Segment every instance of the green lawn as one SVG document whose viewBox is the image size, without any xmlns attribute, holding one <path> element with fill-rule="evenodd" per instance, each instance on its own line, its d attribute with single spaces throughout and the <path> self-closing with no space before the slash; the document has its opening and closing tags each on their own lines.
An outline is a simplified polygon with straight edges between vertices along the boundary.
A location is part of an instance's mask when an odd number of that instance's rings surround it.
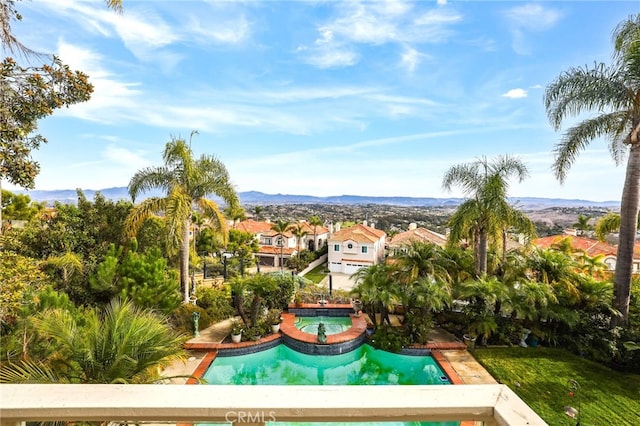
<svg viewBox="0 0 640 426">
<path fill-rule="evenodd" d="M 580 383 L 581 419 L 582 426 L 599 425 L 615 426 L 640 424 L 640 375 L 620 373 L 562 350 L 553 348 L 516 348 L 479 348 L 474 351 L 474 356 L 499 382 L 507 385 L 519 395 L 524 401 L 550 425 L 575 425 L 577 420 L 572 420 L 564 414 L 563 407 L 567 405 L 578 407 L 577 396 L 569 397 L 568 381 L 572 379 Z"/>
<path fill-rule="evenodd" d="M 326 273 L 327 268 L 326 264 L 321 264 L 303 276 L 317 284 L 321 282 L 324 277 L 326 277 L 327 273 L 327 271 Z"/>
</svg>

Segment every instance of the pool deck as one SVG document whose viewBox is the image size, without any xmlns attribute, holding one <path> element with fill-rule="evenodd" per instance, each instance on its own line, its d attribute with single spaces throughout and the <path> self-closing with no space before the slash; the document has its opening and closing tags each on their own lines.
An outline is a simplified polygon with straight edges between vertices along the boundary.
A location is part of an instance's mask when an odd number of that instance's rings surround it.
<svg viewBox="0 0 640 426">
<path fill-rule="evenodd" d="M 223 349 L 228 346 L 235 347 L 242 345 L 250 346 L 260 344 L 259 342 L 223 343 L 225 339 L 230 333 L 232 319 L 228 319 L 210 326 L 200 332 L 198 337 L 194 337 L 185 343 L 185 347 L 189 352 L 189 358 L 183 362 L 176 362 L 162 372 L 164 377 L 174 377 L 165 381 L 169 383 L 180 384 L 197 382 L 193 379 L 189 380 L 190 376 L 200 376 L 213 359 L 217 349 Z M 425 347 L 431 350 L 432 354 L 451 379 L 453 384 L 496 384 L 497 382 L 475 359 L 462 342 L 454 336 L 444 330 L 437 328 L 429 334 L 429 342 Z M 264 337 L 262 341 L 281 338 L 279 333 Z"/>
</svg>

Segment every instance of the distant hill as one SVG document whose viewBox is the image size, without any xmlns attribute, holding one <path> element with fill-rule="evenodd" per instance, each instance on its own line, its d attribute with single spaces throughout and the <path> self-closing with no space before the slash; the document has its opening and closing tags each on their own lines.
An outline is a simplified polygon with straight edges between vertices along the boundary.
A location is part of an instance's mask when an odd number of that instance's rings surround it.
<svg viewBox="0 0 640 426">
<path fill-rule="evenodd" d="M 346 195 L 323 197 L 304 195 L 278 194 L 268 194 L 256 191 L 238 192 L 239 199 L 243 205 L 321 204 L 352 205 L 375 204 L 414 207 L 456 207 L 464 200 L 460 198 L 405 197 L 385 197 Z M 566 199 L 523 197 L 511 197 L 510 202 L 524 210 L 537 210 L 552 207 L 595 207 L 616 209 L 620 206 L 618 201 L 611 201 L 599 202 L 577 199 Z M 65 203 L 74 203 L 78 200 L 76 190 L 36 190 L 32 191 L 16 191 L 30 196 L 33 201 L 52 203 L 57 201 Z M 113 200 L 130 200 L 126 187 L 116 187 L 97 190 L 82 190 L 88 199 L 93 199 L 96 192 L 100 192 L 105 198 Z M 151 196 L 160 196 L 163 192 L 155 191 L 147 194 L 140 199 Z"/>
</svg>

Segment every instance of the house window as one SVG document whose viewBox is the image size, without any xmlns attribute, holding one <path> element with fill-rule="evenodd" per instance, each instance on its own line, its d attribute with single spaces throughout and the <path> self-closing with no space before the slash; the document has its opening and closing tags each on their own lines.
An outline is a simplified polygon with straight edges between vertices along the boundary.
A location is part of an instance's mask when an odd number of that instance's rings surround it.
<svg viewBox="0 0 640 426">
<path fill-rule="evenodd" d="M 278 237 L 277 239 L 276 237 L 276 245 L 279 247 L 283 247 L 284 245 L 284 241 L 282 237 Z"/>
<path fill-rule="evenodd" d="M 339 252 L 340 250 L 340 246 L 339 244 L 335 244 L 334 247 L 334 251 Z"/>
<path fill-rule="evenodd" d="M 351 243 L 350 242 L 347 246 L 348 249 L 352 249 L 353 248 L 353 244 Z"/>
<path fill-rule="evenodd" d="M 264 244 L 267 245 L 272 245 L 272 238 L 269 237 L 264 239 Z"/>
<path fill-rule="evenodd" d="M 361 249 L 361 253 L 364 254 L 368 253 L 367 252 L 367 247 L 365 246 L 364 245 Z"/>
</svg>

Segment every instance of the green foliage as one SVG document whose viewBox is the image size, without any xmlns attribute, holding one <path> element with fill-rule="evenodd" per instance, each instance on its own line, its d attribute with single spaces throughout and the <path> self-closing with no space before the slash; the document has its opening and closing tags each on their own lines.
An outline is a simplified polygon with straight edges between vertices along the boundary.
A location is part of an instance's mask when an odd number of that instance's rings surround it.
<svg viewBox="0 0 640 426">
<path fill-rule="evenodd" d="M 411 343 L 424 344 L 428 343 L 428 335 L 433 329 L 433 320 L 430 312 L 423 315 L 410 315 L 406 316 L 406 320 L 403 325 Z"/>
<path fill-rule="evenodd" d="M 199 306 L 190 304 L 180 304 L 173 312 L 170 317 L 171 324 L 176 331 L 182 334 L 193 335 L 194 331 L 193 315 L 194 311 L 200 313 L 199 322 L 199 329 L 201 330 L 210 326 L 213 322 L 207 311 Z"/>
<path fill-rule="evenodd" d="M 256 341 L 258 340 L 267 333 L 264 328 L 264 324 L 258 323 L 247 327 L 242 334 L 242 341 Z"/>
<path fill-rule="evenodd" d="M 243 322 L 239 320 L 235 319 L 233 319 L 231 323 L 231 334 L 236 335 L 241 334 L 243 331 L 245 326 Z"/>
<path fill-rule="evenodd" d="M 401 328 L 388 325 L 382 325 L 375 330 L 370 339 L 370 343 L 374 348 L 396 353 L 400 352 L 403 348 L 411 343 L 408 337 Z"/>
<path fill-rule="evenodd" d="M 456 210 L 449 220 L 450 233 L 448 239 L 448 245 L 454 245 L 463 240 L 468 241 L 473 248 L 475 256 L 476 273 L 479 277 L 487 273 L 487 252 L 489 242 L 499 247 L 506 230 L 513 228 L 528 235 L 535 235 L 535 228 L 533 222 L 521 212 L 509 205 L 507 197 L 508 182 L 509 178 L 514 177 L 521 183 L 528 175 L 528 171 L 525 165 L 517 158 L 508 156 L 499 156 L 491 161 L 484 157 L 472 162 L 452 166 L 445 174 L 443 178 L 443 186 L 446 190 L 450 190 L 455 186 L 459 186 L 468 198 Z"/>
<path fill-rule="evenodd" d="M 234 257 L 238 257 L 244 259 L 245 265 L 249 265 L 253 260 L 253 254 L 258 252 L 260 249 L 257 239 L 252 233 L 241 231 L 234 229 L 229 229 L 229 238 L 226 250 L 228 252 L 233 253 Z"/>
<path fill-rule="evenodd" d="M 115 202 L 107 199 L 100 193 L 96 194 L 93 202 L 86 199 L 82 191 L 78 191 L 78 205 L 55 203 L 56 215 L 42 216 L 29 222 L 25 229 L 11 229 L 5 239 L 5 249 L 14 251 L 19 254 L 38 259 L 60 258 L 69 254 L 73 254 L 82 261 L 82 273 L 72 274 L 65 279 L 58 274 L 59 268 L 54 268 L 52 277 L 58 280 L 57 289 L 65 290 L 76 304 L 92 304 L 97 302 L 88 290 L 86 277 L 93 275 L 97 264 L 103 260 L 107 253 L 111 244 L 118 244 L 121 238 L 123 222 L 131 207 L 131 203 L 121 201 Z"/>
<path fill-rule="evenodd" d="M 95 275 L 90 278 L 91 287 L 101 294 L 109 296 L 117 294 L 121 297 L 130 299 L 139 307 L 157 309 L 165 313 L 170 313 L 180 304 L 181 300 L 179 289 L 179 284 L 175 270 L 168 268 L 166 260 L 162 257 L 159 249 L 153 249 L 141 254 L 135 251 L 135 246 L 124 254 L 122 248 L 116 249 L 112 246 L 104 260 L 98 267 Z"/>
<path fill-rule="evenodd" d="M 287 307 L 292 298 L 296 288 L 296 283 L 302 281 L 297 277 L 293 277 L 288 274 L 273 273 L 269 275 L 275 280 L 275 286 L 266 298 L 266 304 L 268 308 L 272 308 L 283 309 Z"/>
<path fill-rule="evenodd" d="M 273 325 L 280 324 L 281 320 L 281 318 L 282 310 L 275 308 L 273 308 L 268 310 L 265 320 L 269 325 Z"/>
<path fill-rule="evenodd" d="M 183 337 L 174 333 L 165 319 L 150 311 L 137 308 L 131 302 L 114 299 L 104 310 L 85 309 L 80 323 L 71 312 L 61 309 L 46 310 L 33 318 L 33 325 L 41 339 L 49 342 L 51 348 L 49 356 L 36 362 L 17 362 L 4 364 L 0 372 L 0 383 L 13 383 L 152 383 L 159 379 L 159 370 L 177 360 L 186 358 L 182 347 Z"/>
<path fill-rule="evenodd" d="M 52 283 L 39 268 L 36 260 L 8 251 L 3 251 L 0 257 L 0 325 L 3 333 L 16 322 L 22 308 L 26 305 L 33 303 L 33 296 L 47 284 Z"/>
<path fill-rule="evenodd" d="M 35 178 L 39 171 L 39 164 L 31 158 L 32 151 L 38 149 L 41 144 L 47 142 L 45 138 L 37 133 L 37 121 L 52 114 L 58 108 L 89 100 L 93 87 L 88 81 L 88 76 L 81 72 L 71 70 L 54 56 L 52 63 L 36 67 L 20 67 L 13 58 L 8 57 L 0 64 L 0 80 L 2 80 L 2 95 L 3 103 L 0 112 L 0 178 L 7 179 L 10 183 L 26 188 L 33 188 Z"/>
<path fill-rule="evenodd" d="M 2 209 L 2 214 L 1 216 L 3 221 L 10 220 L 31 220 L 40 212 L 44 209 L 44 203 L 32 202 L 28 194 L 16 194 L 6 190 L 2 189 L 1 199 Z"/>
<path fill-rule="evenodd" d="M 221 289 L 202 287 L 198 287 L 196 291 L 197 301 L 197 305 L 203 308 L 214 322 L 218 322 L 233 316 L 234 312 L 230 292 L 225 289 Z"/>
<path fill-rule="evenodd" d="M 313 252 L 306 250 L 302 250 L 298 253 L 289 260 L 289 267 L 294 269 L 298 271 L 301 271 L 308 267 L 310 263 L 314 261 L 316 258 L 315 252 Z"/>
</svg>

